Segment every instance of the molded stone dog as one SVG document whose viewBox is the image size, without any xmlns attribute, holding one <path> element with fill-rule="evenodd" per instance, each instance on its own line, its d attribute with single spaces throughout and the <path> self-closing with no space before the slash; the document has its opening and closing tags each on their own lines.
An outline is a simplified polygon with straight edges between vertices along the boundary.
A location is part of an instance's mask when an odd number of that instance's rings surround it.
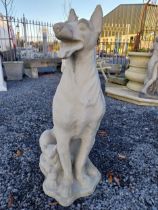
<svg viewBox="0 0 158 210">
<path fill-rule="evenodd" d="M 53 101 L 53 117 L 54 125 L 53 129 L 45 131 L 40 138 L 40 144 L 42 152 L 40 160 L 40 167 L 45 176 L 45 180 L 43 184 L 44 193 L 56 199 L 61 205 L 66 206 L 70 205 L 77 198 L 90 195 L 94 191 L 96 186 L 100 180 L 101 176 L 98 170 L 92 163 L 88 157 L 94 143 L 96 134 L 105 111 L 105 102 L 100 83 L 99 77 L 96 68 L 96 56 L 95 47 L 102 28 L 102 23 L 103 15 L 101 7 L 97 6 L 90 19 L 91 20 L 81 19 L 79 20 L 73 9 L 70 10 L 69 19 L 65 22 L 54 24 L 54 31 L 56 36 L 61 42 L 60 56 L 64 61 L 61 80 L 57 88 Z"/>
</svg>

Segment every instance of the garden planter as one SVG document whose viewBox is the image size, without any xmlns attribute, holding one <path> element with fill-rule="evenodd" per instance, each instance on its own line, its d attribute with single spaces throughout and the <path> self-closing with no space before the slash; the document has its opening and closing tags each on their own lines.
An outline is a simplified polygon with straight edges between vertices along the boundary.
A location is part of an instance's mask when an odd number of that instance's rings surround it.
<svg viewBox="0 0 158 210">
<path fill-rule="evenodd" d="M 151 56 L 151 53 L 139 52 L 131 52 L 128 54 L 130 61 L 130 66 L 129 68 L 125 73 L 126 78 L 130 81 L 127 83 L 127 87 L 132 90 L 135 91 L 139 92 L 143 87 L 144 85 L 144 80 L 146 76 L 148 62 Z"/>
<path fill-rule="evenodd" d="M 3 62 L 7 78 L 7 80 L 22 80 L 23 76 L 23 61 L 6 61 L 8 62 Z"/>
</svg>

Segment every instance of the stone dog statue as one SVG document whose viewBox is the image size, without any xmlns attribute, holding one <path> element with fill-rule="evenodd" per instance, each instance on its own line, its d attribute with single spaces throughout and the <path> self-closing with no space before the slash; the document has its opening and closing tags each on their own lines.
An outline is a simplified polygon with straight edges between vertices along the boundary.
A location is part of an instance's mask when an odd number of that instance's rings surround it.
<svg viewBox="0 0 158 210">
<path fill-rule="evenodd" d="M 61 47 L 59 55 L 64 61 L 64 66 L 61 80 L 57 88 L 53 101 L 53 117 L 54 125 L 53 129 L 45 131 L 40 138 L 40 145 L 42 152 L 40 159 L 40 166 L 41 170 L 45 176 L 45 180 L 43 184 L 43 189 L 46 194 L 56 199 L 62 206 L 68 206 L 73 203 L 74 200 L 80 197 L 87 196 L 94 192 L 96 186 L 100 180 L 101 176 L 98 170 L 92 163 L 88 157 L 95 141 L 95 137 L 102 118 L 105 112 L 105 102 L 100 83 L 98 72 L 96 69 L 96 57 L 95 48 L 97 41 L 102 29 L 102 23 L 103 15 L 101 7 L 97 6 L 89 21 L 85 19 L 78 19 L 73 9 L 70 10 L 69 16 L 67 21 L 58 23 L 54 25 L 54 31 L 56 36 L 61 42 Z"/>
<path fill-rule="evenodd" d="M 156 40 L 153 46 L 153 53 L 148 63 L 147 75 L 144 84 L 144 86 L 139 95 L 141 98 L 145 98 L 158 99 L 158 37 L 156 37 Z"/>
</svg>

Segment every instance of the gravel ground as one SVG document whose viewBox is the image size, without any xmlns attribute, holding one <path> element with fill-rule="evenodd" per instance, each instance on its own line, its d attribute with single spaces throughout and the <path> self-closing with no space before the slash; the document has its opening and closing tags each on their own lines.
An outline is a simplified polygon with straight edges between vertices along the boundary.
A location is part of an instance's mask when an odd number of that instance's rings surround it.
<svg viewBox="0 0 158 210">
<path fill-rule="evenodd" d="M 39 157 L 41 152 L 39 146 L 39 139 L 40 135 L 44 130 L 52 127 L 51 105 L 53 96 L 60 78 L 60 73 L 43 76 L 36 80 L 26 78 L 22 81 L 14 82 L 16 81 L 8 82 L 8 92 L 0 92 L 0 210 L 14 209 L 19 210 L 45 210 L 49 209 L 58 210 L 66 209 L 71 210 L 78 210 L 80 209 L 89 210 L 158 210 L 158 107 L 148 107 L 138 106 L 116 100 L 106 97 L 107 109 L 106 114 L 101 124 L 100 129 L 97 135 L 95 145 L 91 151 L 90 158 L 102 173 L 102 181 L 97 187 L 96 191 L 91 196 L 77 200 L 74 204 L 66 208 L 62 207 L 56 203 L 54 199 L 50 198 L 43 193 L 42 189 L 42 185 L 44 178 L 39 169 Z"/>
</svg>

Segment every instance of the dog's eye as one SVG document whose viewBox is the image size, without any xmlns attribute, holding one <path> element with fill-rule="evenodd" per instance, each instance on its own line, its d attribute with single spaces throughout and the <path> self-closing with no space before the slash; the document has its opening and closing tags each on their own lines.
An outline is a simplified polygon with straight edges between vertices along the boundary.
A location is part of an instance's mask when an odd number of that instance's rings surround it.
<svg viewBox="0 0 158 210">
<path fill-rule="evenodd" d="M 80 25 L 79 29 L 82 31 L 86 30 L 86 29 L 85 25 L 81 24 L 83 25 Z"/>
</svg>

